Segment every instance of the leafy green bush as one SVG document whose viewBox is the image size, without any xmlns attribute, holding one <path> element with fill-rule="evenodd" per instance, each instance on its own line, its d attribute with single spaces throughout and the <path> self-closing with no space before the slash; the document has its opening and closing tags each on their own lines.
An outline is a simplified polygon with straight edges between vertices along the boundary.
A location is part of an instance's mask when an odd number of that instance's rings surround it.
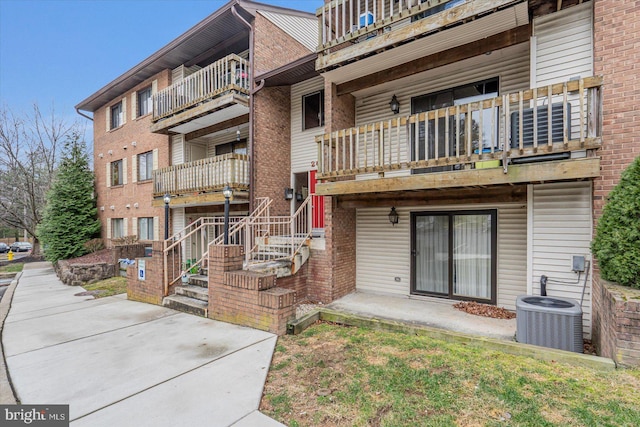
<svg viewBox="0 0 640 427">
<path fill-rule="evenodd" d="M 596 234 L 591 246 L 592 250 L 598 261 L 603 279 L 634 288 L 640 288 L 640 158 L 638 156 L 622 174 L 620 182 L 614 188 L 609 195 L 596 229 Z"/>
</svg>

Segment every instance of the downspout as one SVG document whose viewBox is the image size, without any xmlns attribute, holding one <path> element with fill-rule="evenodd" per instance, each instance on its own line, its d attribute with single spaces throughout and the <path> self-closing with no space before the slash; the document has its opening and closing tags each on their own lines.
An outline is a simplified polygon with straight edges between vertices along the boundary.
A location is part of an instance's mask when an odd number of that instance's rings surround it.
<svg viewBox="0 0 640 427">
<path fill-rule="evenodd" d="M 84 117 L 92 121 L 93 121 L 93 118 L 89 116 L 88 116 L 83 113 L 77 108 L 75 108 L 76 112 L 83 117 Z"/>
<path fill-rule="evenodd" d="M 250 82 L 251 88 L 249 98 L 250 107 L 249 118 L 249 145 L 248 149 L 250 158 L 249 159 L 249 178 L 250 182 L 249 189 L 249 213 L 253 212 L 254 206 L 255 181 L 254 166 L 254 158 L 255 153 L 254 146 L 254 128 L 253 124 L 254 110 L 253 94 L 258 91 L 253 89 L 254 83 L 253 79 L 254 69 L 254 27 L 238 14 L 235 3 L 231 8 L 232 14 L 243 24 L 249 29 L 249 52 L 250 74 Z"/>
</svg>

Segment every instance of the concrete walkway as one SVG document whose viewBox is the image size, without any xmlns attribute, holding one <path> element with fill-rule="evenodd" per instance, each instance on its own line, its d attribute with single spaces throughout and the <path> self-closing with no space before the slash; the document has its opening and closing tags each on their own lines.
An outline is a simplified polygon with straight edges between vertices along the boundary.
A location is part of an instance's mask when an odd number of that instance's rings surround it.
<svg viewBox="0 0 640 427">
<path fill-rule="evenodd" d="M 122 295 L 94 300 L 86 296 L 76 296 L 83 288 L 64 286 L 57 278 L 49 263 L 26 264 L 12 299 L 10 310 L 3 327 L 2 339 L 6 363 L 16 396 L 24 404 L 69 404 L 72 426 L 267 426 L 282 425 L 257 411 L 277 337 L 272 334 L 189 315 L 157 306 L 129 301 Z"/>
</svg>

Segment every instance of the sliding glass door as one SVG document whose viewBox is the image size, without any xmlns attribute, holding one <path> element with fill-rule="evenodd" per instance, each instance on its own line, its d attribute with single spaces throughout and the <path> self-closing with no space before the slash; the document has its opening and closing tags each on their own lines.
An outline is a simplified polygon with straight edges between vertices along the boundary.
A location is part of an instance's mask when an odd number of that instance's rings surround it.
<svg viewBox="0 0 640 427">
<path fill-rule="evenodd" d="M 495 303 L 496 265 L 496 227 L 497 211 L 454 212 L 425 212 L 412 214 L 412 293 L 460 299 L 468 299 Z"/>
</svg>

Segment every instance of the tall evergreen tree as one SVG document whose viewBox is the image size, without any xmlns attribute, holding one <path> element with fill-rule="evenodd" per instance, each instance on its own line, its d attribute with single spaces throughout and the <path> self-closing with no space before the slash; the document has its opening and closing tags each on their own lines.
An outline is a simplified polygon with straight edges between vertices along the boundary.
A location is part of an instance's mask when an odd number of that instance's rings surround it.
<svg viewBox="0 0 640 427">
<path fill-rule="evenodd" d="M 51 261 L 56 261 L 80 256 L 86 253 L 83 244 L 90 239 L 97 236 L 100 230 L 100 223 L 97 217 L 96 202 L 94 196 L 94 175 L 90 168 L 86 145 L 75 132 L 67 140 L 64 147 L 62 160 L 53 180 L 51 188 L 47 194 L 47 202 L 44 212 L 42 221 L 38 228 L 38 236 L 44 245 L 46 258 Z"/>
</svg>

